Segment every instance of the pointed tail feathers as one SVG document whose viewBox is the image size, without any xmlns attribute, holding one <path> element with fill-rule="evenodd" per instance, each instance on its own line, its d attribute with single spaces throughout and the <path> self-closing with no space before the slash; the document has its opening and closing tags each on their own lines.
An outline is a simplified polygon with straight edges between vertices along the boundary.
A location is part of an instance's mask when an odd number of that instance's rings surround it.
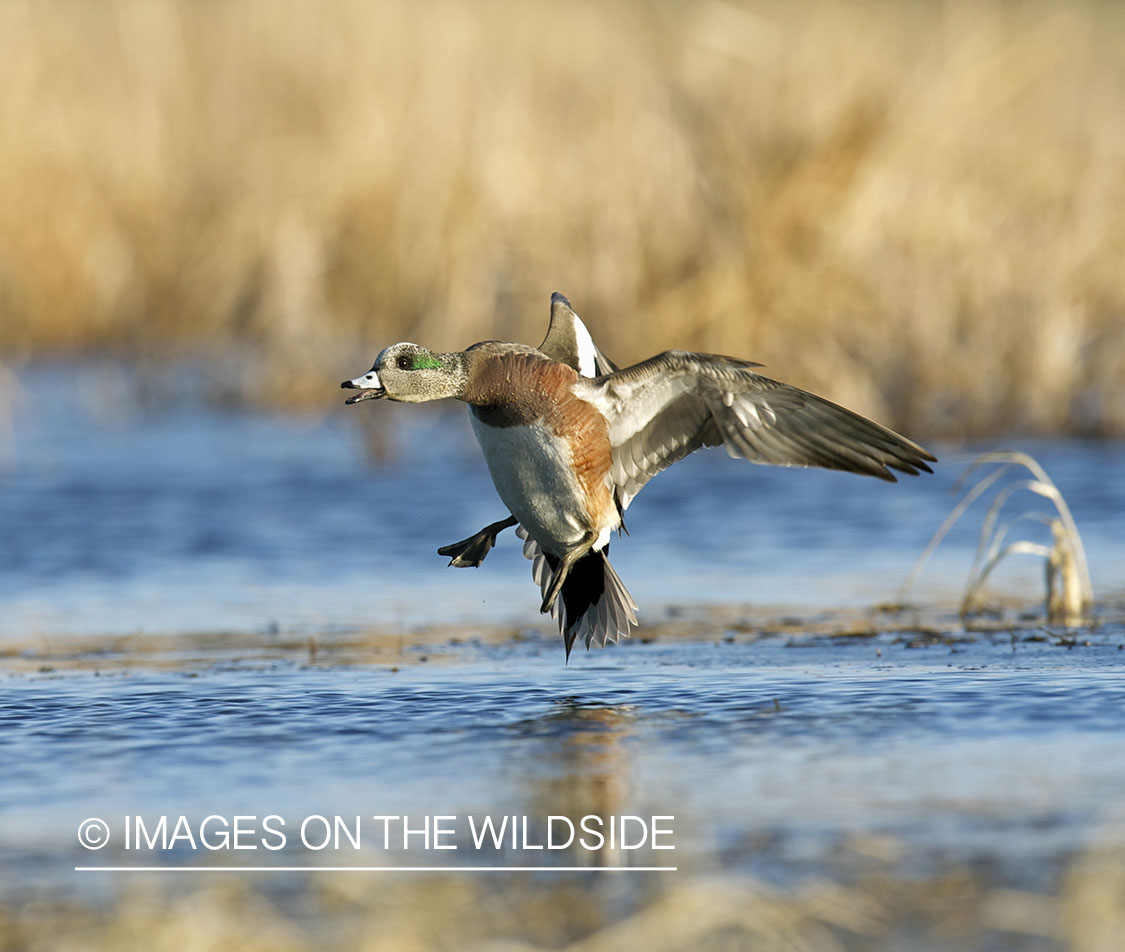
<svg viewBox="0 0 1125 952">
<path fill-rule="evenodd" d="M 629 636 L 631 628 L 638 624 L 636 604 L 608 560 L 608 545 L 603 550 L 589 552 L 574 564 L 551 611 L 551 615 L 558 621 L 568 657 L 575 642 L 581 638 L 588 649 L 592 644 L 599 647 Z M 520 525 L 515 532 L 524 540 L 523 553 L 532 563 L 533 578 L 544 594 L 549 586 L 559 563 L 558 557 L 545 553 Z"/>
</svg>

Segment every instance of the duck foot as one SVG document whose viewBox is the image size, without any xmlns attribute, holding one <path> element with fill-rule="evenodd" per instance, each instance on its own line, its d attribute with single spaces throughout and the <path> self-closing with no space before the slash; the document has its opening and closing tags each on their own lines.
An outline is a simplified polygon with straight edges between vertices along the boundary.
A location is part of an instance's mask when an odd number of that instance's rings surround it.
<svg viewBox="0 0 1125 952">
<path fill-rule="evenodd" d="M 448 566 L 457 567 L 476 567 L 481 564 L 496 541 L 497 535 L 505 529 L 517 525 L 517 520 L 510 516 L 505 519 L 492 523 L 474 535 L 461 541 L 438 548 L 437 554 L 452 558 Z"/>
</svg>

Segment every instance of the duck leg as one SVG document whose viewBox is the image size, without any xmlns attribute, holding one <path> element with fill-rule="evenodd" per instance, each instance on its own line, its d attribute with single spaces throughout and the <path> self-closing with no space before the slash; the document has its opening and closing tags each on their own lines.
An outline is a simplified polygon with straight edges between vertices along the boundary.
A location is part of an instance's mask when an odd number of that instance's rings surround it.
<svg viewBox="0 0 1125 952">
<path fill-rule="evenodd" d="M 478 567 L 495 544 L 498 534 L 505 529 L 517 525 L 517 520 L 511 516 L 505 519 L 492 523 L 474 535 L 464 540 L 438 548 L 437 554 L 451 558 L 449 565 L 455 567 Z"/>
</svg>

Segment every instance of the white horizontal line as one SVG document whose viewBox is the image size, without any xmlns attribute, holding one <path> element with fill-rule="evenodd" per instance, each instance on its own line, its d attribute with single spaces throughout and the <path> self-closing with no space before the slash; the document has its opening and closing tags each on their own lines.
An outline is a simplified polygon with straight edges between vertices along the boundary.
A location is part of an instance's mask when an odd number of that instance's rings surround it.
<svg viewBox="0 0 1125 952">
<path fill-rule="evenodd" d="M 677 866 L 212 866 L 74 866 L 75 872 L 197 872 L 212 873 L 235 872 L 474 872 L 600 872 L 606 871 L 641 872 L 670 872 L 679 871 Z"/>
</svg>

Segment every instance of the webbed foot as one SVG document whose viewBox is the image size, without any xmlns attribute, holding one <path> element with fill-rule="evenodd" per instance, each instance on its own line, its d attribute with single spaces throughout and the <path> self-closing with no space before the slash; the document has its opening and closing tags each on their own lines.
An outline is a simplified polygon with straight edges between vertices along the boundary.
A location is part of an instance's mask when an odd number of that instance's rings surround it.
<svg viewBox="0 0 1125 952">
<path fill-rule="evenodd" d="M 483 562 L 488 553 L 495 544 L 498 534 L 505 529 L 517 525 L 517 520 L 510 516 L 505 519 L 492 523 L 471 537 L 438 549 L 437 554 L 451 558 L 449 565 L 453 567 L 477 567 Z"/>
</svg>

